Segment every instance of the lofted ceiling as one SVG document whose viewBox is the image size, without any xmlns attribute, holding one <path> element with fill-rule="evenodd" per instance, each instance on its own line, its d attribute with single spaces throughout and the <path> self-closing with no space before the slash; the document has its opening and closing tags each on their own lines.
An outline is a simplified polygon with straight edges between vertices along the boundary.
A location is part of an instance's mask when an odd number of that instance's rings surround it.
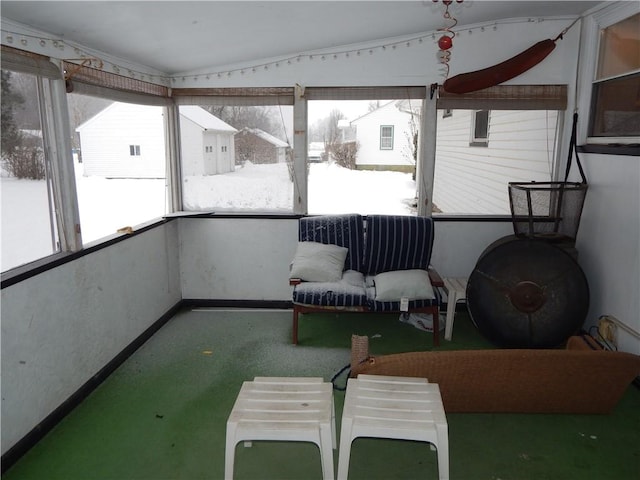
<svg viewBox="0 0 640 480">
<path fill-rule="evenodd" d="M 443 19 L 444 7 L 441 1 L 311 1 L 79 1 L 6 1 L 1 2 L 1 18 L 51 34 L 55 37 L 170 75 L 202 69 L 256 61 L 340 46 L 367 42 L 385 38 L 430 32 L 449 24 Z M 514 0 L 508 1 L 466 0 L 461 3 L 454 1 L 449 8 L 459 26 L 481 24 L 502 19 L 577 16 L 599 5 L 603 1 L 536 1 Z"/>
</svg>

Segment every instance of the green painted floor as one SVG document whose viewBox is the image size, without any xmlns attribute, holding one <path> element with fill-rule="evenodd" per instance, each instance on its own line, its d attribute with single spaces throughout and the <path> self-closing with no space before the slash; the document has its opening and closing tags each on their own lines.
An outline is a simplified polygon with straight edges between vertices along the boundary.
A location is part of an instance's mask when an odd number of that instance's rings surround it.
<svg viewBox="0 0 640 480">
<path fill-rule="evenodd" d="M 3 475 L 3 480 L 174 479 L 223 479 L 226 421 L 242 382 L 257 376 L 320 376 L 328 380 L 349 361 L 351 334 L 369 335 L 371 353 L 378 354 L 431 349 L 431 336 L 399 321 L 395 315 L 308 315 L 301 317 L 299 346 L 290 345 L 291 311 L 249 310 L 202 310 L 180 312 L 49 434 Z M 637 480 L 640 476 L 640 391 L 632 385 L 611 415 L 448 414 L 451 480 L 585 479 Z M 358 439 L 353 442 L 349 479 L 438 479 L 436 455 L 425 443 L 376 439 Z M 283 442 L 254 442 L 252 448 L 237 445 L 235 479 L 321 479 L 319 452 L 313 444 Z M 457 313 L 453 342 L 443 342 L 441 349 L 486 348 L 491 346 L 481 338 L 464 312 Z M 338 429 L 345 393 L 334 391 Z"/>
</svg>

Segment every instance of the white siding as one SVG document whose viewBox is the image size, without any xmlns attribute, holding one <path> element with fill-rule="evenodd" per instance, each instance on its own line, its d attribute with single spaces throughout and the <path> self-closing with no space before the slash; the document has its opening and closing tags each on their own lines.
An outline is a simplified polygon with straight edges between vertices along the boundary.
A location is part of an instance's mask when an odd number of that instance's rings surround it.
<svg viewBox="0 0 640 480">
<path fill-rule="evenodd" d="M 100 176 L 110 178 L 164 178 L 166 174 L 166 167 L 163 116 L 163 107 L 128 104 L 115 102 L 79 128 L 85 176 Z M 140 146 L 140 155 L 130 155 L 130 145 Z"/>
<path fill-rule="evenodd" d="M 180 120 L 181 148 L 182 162 L 182 172 L 183 176 L 187 176 L 202 175 L 204 171 L 204 147 L 207 145 L 202 136 L 202 129 L 192 121 L 181 115 Z"/>
<path fill-rule="evenodd" d="M 439 110 L 433 202 L 444 213 L 479 214 L 510 214 L 508 198 L 508 183 L 519 181 L 549 181 L 552 175 L 557 113 L 553 111 L 491 111 L 489 119 L 489 133 L 488 146 L 470 146 L 471 139 L 473 110 L 454 110 L 452 117 L 444 118 Z"/>
</svg>

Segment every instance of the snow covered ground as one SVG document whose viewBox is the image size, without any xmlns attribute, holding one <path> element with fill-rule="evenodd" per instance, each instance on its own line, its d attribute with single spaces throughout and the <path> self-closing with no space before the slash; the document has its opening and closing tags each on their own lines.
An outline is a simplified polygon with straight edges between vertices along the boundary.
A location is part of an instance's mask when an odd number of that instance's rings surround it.
<svg viewBox="0 0 640 480">
<path fill-rule="evenodd" d="M 412 214 L 411 204 L 416 194 L 416 187 L 411 175 L 397 172 L 355 171 L 342 168 L 334 164 L 320 163 L 310 165 L 309 180 L 309 212 L 315 214 L 347 213 Z M 83 241 L 85 244 L 115 233 L 121 227 L 134 226 L 165 215 L 165 180 L 133 179 L 109 179 L 82 176 L 81 165 L 77 165 L 76 176 Z M 185 178 L 184 188 L 185 208 L 198 211 L 249 211 L 292 212 L 293 190 L 285 164 L 255 165 L 249 164 L 228 174 Z M 1 267 L 3 271 L 52 253 L 46 182 L 2 177 L 0 181 L 1 195 Z"/>
</svg>

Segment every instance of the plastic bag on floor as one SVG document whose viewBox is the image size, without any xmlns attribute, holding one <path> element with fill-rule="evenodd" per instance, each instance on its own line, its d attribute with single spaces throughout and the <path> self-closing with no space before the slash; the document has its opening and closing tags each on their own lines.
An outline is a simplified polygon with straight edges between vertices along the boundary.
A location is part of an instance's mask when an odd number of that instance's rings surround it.
<svg viewBox="0 0 640 480">
<path fill-rule="evenodd" d="M 413 325 L 417 329 L 428 332 L 433 332 L 433 318 L 432 314 L 420 313 L 414 313 L 402 312 L 399 318 L 401 322 Z M 443 319 L 439 319 L 439 330 L 444 330 L 445 326 L 445 323 Z"/>
</svg>

